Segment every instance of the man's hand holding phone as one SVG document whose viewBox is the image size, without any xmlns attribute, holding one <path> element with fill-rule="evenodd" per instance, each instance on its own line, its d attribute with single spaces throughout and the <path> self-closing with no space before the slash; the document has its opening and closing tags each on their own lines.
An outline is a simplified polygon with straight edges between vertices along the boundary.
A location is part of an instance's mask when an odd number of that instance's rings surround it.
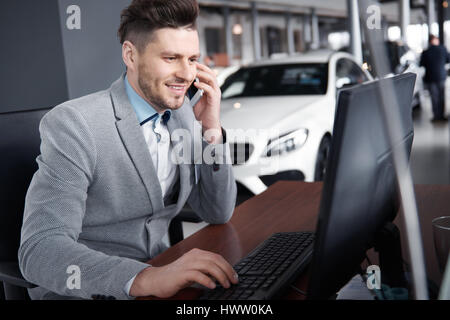
<svg viewBox="0 0 450 320">
<path fill-rule="evenodd" d="M 217 81 L 215 73 L 208 67 L 197 62 L 197 78 L 200 80 L 194 82 L 194 86 L 200 90 L 205 91 L 202 97 L 198 102 L 193 109 L 196 119 L 202 123 L 203 133 L 208 142 L 213 144 L 218 143 L 222 140 L 222 135 L 220 121 L 220 113 L 221 91 Z"/>
</svg>

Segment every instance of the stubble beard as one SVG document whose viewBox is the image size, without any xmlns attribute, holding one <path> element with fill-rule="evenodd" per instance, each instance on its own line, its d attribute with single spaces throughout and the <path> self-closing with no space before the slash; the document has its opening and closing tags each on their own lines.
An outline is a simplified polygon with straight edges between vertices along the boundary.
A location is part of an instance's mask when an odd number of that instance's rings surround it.
<svg viewBox="0 0 450 320">
<path fill-rule="evenodd" d="M 184 99 L 179 103 L 171 103 L 163 98 L 161 95 L 158 95 L 157 88 L 150 83 L 147 79 L 152 78 L 148 76 L 143 67 L 139 67 L 139 71 L 138 84 L 144 95 L 146 100 L 151 104 L 151 106 L 160 111 L 168 110 L 174 110 L 178 109 L 183 105 Z"/>
</svg>

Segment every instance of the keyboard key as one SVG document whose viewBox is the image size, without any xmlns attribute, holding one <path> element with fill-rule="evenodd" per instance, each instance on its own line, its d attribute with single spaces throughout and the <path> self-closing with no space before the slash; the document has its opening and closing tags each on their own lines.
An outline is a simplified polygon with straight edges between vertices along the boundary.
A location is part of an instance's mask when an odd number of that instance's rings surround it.
<svg viewBox="0 0 450 320">
<path fill-rule="evenodd" d="M 271 285 L 273 283 L 266 283 L 268 282 L 264 283 L 261 287 L 263 289 L 268 289 Z"/>
<path fill-rule="evenodd" d="M 257 290 L 255 289 L 259 288 L 260 284 L 253 283 L 255 284 L 250 285 L 249 289 Z"/>
<path fill-rule="evenodd" d="M 250 292 L 245 291 L 239 298 L 240 299 L 245 300 L 249 298 L 253 293 L 253 291 L 248 291 Z"/>
<path fill-rule="evenodd" d="M 250 270 L 244 273 L 247 275 L 259 275 L 263 274 L 263 271 L 259 270 Z"/>
<path fill-rule="evenodd" d="M 245 267 L 241 269 L 238 273 L 239 275 L 243 275 L 247 273 L 247 272 L 250 268 L 250 266 L 245 266 Z"/>
</svg>

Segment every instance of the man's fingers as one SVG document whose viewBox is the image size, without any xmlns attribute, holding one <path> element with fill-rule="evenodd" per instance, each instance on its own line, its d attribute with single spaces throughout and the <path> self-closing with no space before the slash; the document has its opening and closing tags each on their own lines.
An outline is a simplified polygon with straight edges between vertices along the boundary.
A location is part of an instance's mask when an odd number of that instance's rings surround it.
<svg viewBox="0 0 450 320">
<path fill-rule="evenodd" d="M 209 252 L 205 252 L 206 258 L 216 264 L 222 271 L 226 276 L 230 282 L 236 284 L 238 281 L 237 275 L 232 266 L 220 255 L 215 253 Z"/>
<path fill-rule="evenodd" d="M 201 260 L 203 261 L 198 261 L 197 265 L 194 267 L 198 270 L 204 273 L 208 274 L 218 281 L 224 288 L 229 288 L 230 284 L 230 281 L 229 281 L 227 276 L 221 268 L 215 263 L 211 261 L 207 260 Z"/>
<path fill-rule="evenodd" d="M 198 73 L 197 75 L 199 78 L 201 82 L 202 78 L 207 78 L 209 82 L 210 81 L 212 82 L 211 85 L 215 87 L 219 87 L 217 80 L 217 77 L 215 72 L 211 69 L 205 65 L 198 63 L 197 64 L 197 69 Z"/>
<path fill-rule="evenodd" d="M 214 95 L 215 94 L 215 90 L 209 85 L 205 83 L 199 82 L 201 83 L 197 83 L 196 81 L 195 85 L 196 87 L 205 91 L 206 95 L 210 97 Z"/>
<path fill-rule="evenodd" d="M 213 290 L 216 286 L 213 280 L 202 272 L 194 270 L 189 270 L 191 271 L 186 271 L 186 283 L 193 282 L 195 282 L 200 284 Z"/>
<path fill-rule="evenodd" d="M 197 73 L 197 77 L 199 78 L 200 82 L 206 83 L 213 87 L 218 87 L 217 81 L 215 76 L 203 71 L 201 71 Z"/>
<path fill-rule="evenodd" d="M 231 283 L 236 284 L 238 283 L 238 278 L 237 274 L 233 268 L 222 256 L 217 254 L 213 254 L 216 262 L 221 268 L 224 271 L 228 278 Z"/>
<path fill-rule="evenodd" d="M 197 67 L 198 69 L 215 75 L 214 71 L 212 69 L 205 65 L 200 63 L 197 63 Z"/>
<path fill-rule="evenodd" d="M 221 255 L 211 252 L 198 249 L 194 249 L 189 252 L 189 259 L 192 259 L 192 263 L 199 262 L 205 260 L 213 264 L 220 269 L 221 273 L 226 277 L 229 282 L 236 284 L 238 281 L 237 274 L 232 267 Z M 216 279 L 219 280 L 221 279 Z"/>
</svg>

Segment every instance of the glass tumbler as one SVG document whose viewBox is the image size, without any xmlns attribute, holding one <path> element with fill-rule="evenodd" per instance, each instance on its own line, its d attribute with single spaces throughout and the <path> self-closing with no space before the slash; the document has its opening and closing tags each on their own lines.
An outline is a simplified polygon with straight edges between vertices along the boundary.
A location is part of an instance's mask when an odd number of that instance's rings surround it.
<svg viewBox="0 0 450 320">
<path fill-rule="evenodd" d="M 442 275 L 445 269 L 450 249 L 450 216 L 442 216 L 432 220 L 433 234 L 435 249 L 440 271 Z"/>
</svg>

